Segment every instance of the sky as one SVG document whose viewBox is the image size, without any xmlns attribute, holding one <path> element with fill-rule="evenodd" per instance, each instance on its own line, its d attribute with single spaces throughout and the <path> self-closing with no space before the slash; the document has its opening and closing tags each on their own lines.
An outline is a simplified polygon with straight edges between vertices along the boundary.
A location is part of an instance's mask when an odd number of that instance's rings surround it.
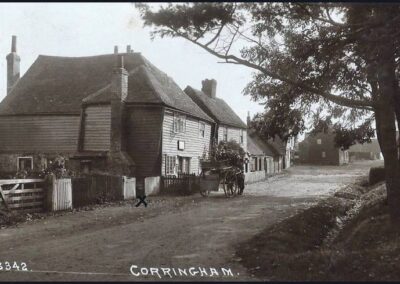
<svg viewBox="0 0 400 284">
<path fill-rule="evenodd" d="M 6 96 L 6 55 L 10 52 L 12 35 L 17 35 L 17 52 L 21 59 L 21 76 L 25 73 L 39 55 L 65 56 L 78 57 L 113 53 L 116 44 L 121 52 L 125 52 L 126 46 L 130 45 L 135 52 L 139 52 L 161 70 L 170 76 L 183 89 L 188 85 L 201 90 L 201 80 L 206 79 L 217 79 L 217 97 L 224 99 L 241 118 L 245 123 L 248 110 L 252 117 L 255 113 L 263 111 L 263 106 L 250 100 L 250 97 L 242 95 L 242 90 L 251 80 L 252 70 L 243 66 L 218 63 L 218 59 L 189 42 L 179 38 L 150 39 L 150 28 L 144 28 L 138 12 L 132 3 L 0 3 L 0 59 L 0 94 L 0 101 Z"/>
</svg>

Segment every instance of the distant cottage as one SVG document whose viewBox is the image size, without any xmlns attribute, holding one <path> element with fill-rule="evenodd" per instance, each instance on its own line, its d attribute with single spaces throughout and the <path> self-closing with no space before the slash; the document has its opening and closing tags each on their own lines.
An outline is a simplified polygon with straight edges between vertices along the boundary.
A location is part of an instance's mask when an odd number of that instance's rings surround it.
<svg viewBox="0 0 400 284">
<path fill-rule="evenodd" d="M 302 163 L 322 165 L 341 165 L 349 163 L 349 155 L 348 150 L 342 150 L 335 146 L 334 139 L 335 135 L 331 127 L 325 131 L 314 134 L 307 134 L 304 140 L 299 143 L 299 161 Z"/>
<path fill-rule="evenodd" d="M 20 59 L 16 52 L 16 37 L 13 37 L 11 53 L 7 57 L 7 95 L 0 104 L 0 172 L 14 172 L 23 168 L 27 168 L 38 171 L 46 167 L 48 160 L 60 154 L 68 158 L 69 167 L 84 172 L 111 173 L 137 177 L 138 187 L 143 187 L 144 177 L 156 177 L 180 173 L 199 173 L 200 158 L 209 151 L 211 137 L 214 133 L 215 122 L 213 118 L 199 107 L 172 79 L 153 65 L 139 53 L 131 51 L 129 46 L 126 53 L 118 53 L 86 57 L 73 57 L 39 56 L 23 77 L 19 79 L 19 65 Z M 238 127 L 237 136 L 242 134 Z M 222 137 L 226 133 L 221 129 Z"/>
</svg>

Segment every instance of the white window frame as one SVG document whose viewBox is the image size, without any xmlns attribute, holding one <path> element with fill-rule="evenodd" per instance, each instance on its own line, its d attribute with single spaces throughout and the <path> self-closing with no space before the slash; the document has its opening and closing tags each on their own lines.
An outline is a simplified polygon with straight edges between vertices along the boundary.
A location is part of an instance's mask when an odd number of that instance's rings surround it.
<svg viewBox="0 0 400 284">
<path fill-rule="evenodd" d="M 165 155 L 165 175 L 175 175 L 176 173 L 176 164 L 177 156 L 170 156 L 166 154 Z"/>
<path fill-rule="evenodd" d="M 244 133 L 243 129 L 240 129 L 240 144 L 244 144 Z"/>
<path fill-rule="evenodd" d="M 20 159 L 30 159 L 31 161 L 31 170 L 33 170 L 33 156 L 23 156 L 21 157 L 17 157 L 17 169 L 19 172 L 20 168 Z"/>
<path fill-rule="evenodd" d="M 317 139 L 317 144 L 320 145 L 322 144 L 322 139 L 318 138 L 320 139 Z"/>
<path fill-rule="evenodd" d="M 204 122 L 200 121 L 199 122 L 199 136 L 200 138 L 204 138 L 205 136 L 205 130 L 206 126 Z"/>
<path fill-rule="evenodd" d="M 174 113 L 173 124 L 173 132 L 176 133 L 185 133 L 186 131 L 186 115 L 181 114 L 177 113 Z"/>
</svg>

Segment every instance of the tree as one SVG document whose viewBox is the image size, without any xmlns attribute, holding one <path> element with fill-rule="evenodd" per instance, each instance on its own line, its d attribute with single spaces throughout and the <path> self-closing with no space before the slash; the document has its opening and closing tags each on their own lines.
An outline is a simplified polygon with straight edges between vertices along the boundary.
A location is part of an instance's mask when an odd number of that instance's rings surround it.
<svg viewBox="0 0 400 284">
<path fill-rule="evenodd" d="M 296 110 L 303 115 L 331 117 L 338 120 L 338 128 L 343 134 L 344 140 L 351 138 L 345 131 L 358 128 L 366 121 L 375 121 L 377 136 L 384 157 L 387 193 L 390 212 L 394 220 L 400 221 L 400 156 L 396 138 L 396 123 L 400 127 L 400 94 L 399 90 L 400 34 L 398 27 L 400 23 L 400 4 L 305 3 L 270 3 L 206 3 L 170 4 L 160 7 L 154 12 L 149 5 L 138 4 L 145 25 L 153 27 L 152 36 L 181 37 L 202 48 L 226 63 L 242 65 L 254 69 L 253 79 L 243 92 L 254 99 L 265 103 L 267 107 L 273 104 L 279 104 L 291 110 Z"/>
</svg>

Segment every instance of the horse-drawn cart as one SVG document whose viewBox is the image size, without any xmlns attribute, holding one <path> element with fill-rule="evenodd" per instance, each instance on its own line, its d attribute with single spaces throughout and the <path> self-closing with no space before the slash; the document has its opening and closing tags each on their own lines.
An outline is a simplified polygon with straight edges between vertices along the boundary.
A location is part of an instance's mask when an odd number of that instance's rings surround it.
<svg viewBox="0 0 400 284">
<path fill-rule="evenodd" d="M 221 187 L 227 197 L 242 193 L 242 190 L 240 190 L 241 180 L 243 175 L 242 171 L 239 167 L 235 166 L 229 165 L 227 161 L 202 161 L 201 163 L 202 171 L 200 175 L 200 193 L 203 197 L 207 197 L 211 191 L 218 191 Z"/>
</svg>

